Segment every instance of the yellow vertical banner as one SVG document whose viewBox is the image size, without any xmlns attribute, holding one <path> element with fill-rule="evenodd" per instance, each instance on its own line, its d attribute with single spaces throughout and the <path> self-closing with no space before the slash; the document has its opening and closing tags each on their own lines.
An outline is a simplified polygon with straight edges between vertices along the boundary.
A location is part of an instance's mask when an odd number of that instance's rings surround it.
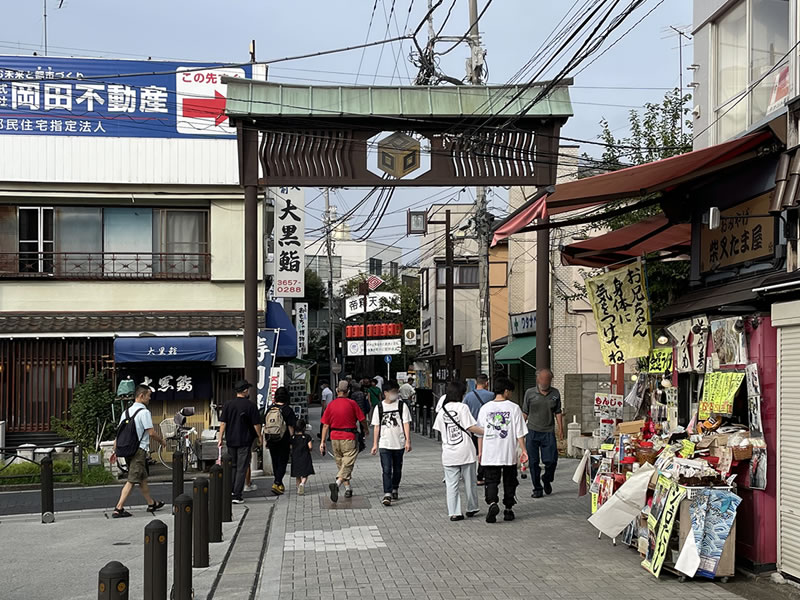
<svg viewBox="0 0 800 600">
<path fill-rule="evenodd" d="M 649 309 L 642 263 L 639 259 L 634 263 L 586 280 L 587 293 L 596 322 L 604 363 L 610 365 L 624 363 L 625 359 L 648 356 L 651 348 L 651 334 L 649 324 Z"/>
</svg>

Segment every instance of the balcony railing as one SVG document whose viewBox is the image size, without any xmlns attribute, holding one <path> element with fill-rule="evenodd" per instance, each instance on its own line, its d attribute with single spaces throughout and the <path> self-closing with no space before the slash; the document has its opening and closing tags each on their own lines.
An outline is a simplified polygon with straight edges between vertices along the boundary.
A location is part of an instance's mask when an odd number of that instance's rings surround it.
<svg viewBox="0 0 800 600">
<path fill-rule="evenodd" d="M 96 253 L 74 252 L 19 252 L 17 253 L 0 253 L 0 278 L 67 279 L 125 279 L 142 280 L 155 279 L 178 280 L 205 280 L 210 278 L 210 253 Z"/>
</svg>

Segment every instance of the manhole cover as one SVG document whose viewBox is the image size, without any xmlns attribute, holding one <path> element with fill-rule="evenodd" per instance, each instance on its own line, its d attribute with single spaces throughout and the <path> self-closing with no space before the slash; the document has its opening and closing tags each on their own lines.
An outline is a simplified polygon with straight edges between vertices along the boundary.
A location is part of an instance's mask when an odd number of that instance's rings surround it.
<svg viewBox="0 0 800 600">
<path fill-rule="evenodd" d="M 366 509 L 370 508 L 370 503 L 367 497 L 357 495 L 350 498 L 345 498 L 340 495 L 338 502 L 334 503 L 326 496 L 319 496 L 320 503 L 320 507 L 324 509 L 335 510 L 360 509 Z"/>
</svg>

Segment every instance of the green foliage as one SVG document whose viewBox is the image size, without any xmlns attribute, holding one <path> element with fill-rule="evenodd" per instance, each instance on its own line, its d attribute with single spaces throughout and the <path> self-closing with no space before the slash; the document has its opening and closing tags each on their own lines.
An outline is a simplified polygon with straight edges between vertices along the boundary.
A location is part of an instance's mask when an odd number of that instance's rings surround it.
<svg viewBox="0 0 800 600">
<path fill-rule="evenodd" d="M 0 486 L 9 485 L 36 484 L 40 482 L 40 469 L 39 465 L 28 461 L 21 461 L 8 466 L 0 472 Z M 71 465 L 70 461 L 54 460 L 53 465 L 54 481 L 58 482 L 71 481 L 72 475 L 57 475 L 71 472 Z"/>
<path fill-rule="evenodd" d="M 327 305 L 327 295 L 325 283 L 321 279 L 316 272 L 310 269 L 305 269 L 305 296 L 303 300 L 309 304 L 309 310 L 319 310 L 323 308 Z"/>
<path fill-rule="evenodd" d="M 82 483 L 87 486 L 106 485 L 115 483 L 116 479 L 110 471 L 101 466 L 93 466 L 85 468 L 84 467 Z"/>
<path fill-rule="evenodd" d="M 54 417 L 50 421 L 54 431 L 59 435 L 73 440 L 85 449 L 94 449 L 96 444 L 99 430 L 105 427 L 100 441 L 115 439 L 115 425 L 112 420 L 112 406 L 115 396 L 108 382 L 101 373 L 90 371 L 87 376 L 86 380 L 75 388 L 71 404 L 63 419 Z"/>
<path fill-rule="evenodd" d="M 692 95 L 681 95 L 677 88 L 666 94 L 661 103 L 646 103 L 642 114 L 635 110 L 630 111 L 630 134 L 626 137 L 616 139 L 606 119 L 601 120 L 601 141 L 606 144 L 600 160 L 589 159 L 584 153 L 584 157 L 594 165 L 586 175 L 648 163 L 692 151 L 692 122 L 690 118 L 688 105 Z M 656 313 L 674 301 L 688 287 L 689 263 L 685 261 L 656 262 L 654 254 L 646 264 L 646 273 L 652 313 Z M 660 206 L 656 205 L 631 211 L 596 222 L 594 227 L 615 230 L 662 212 Z M 606 207 L 607 212 L 648 198 L 640 197 L 629 200 L 609 203 Z"/>
</svg>

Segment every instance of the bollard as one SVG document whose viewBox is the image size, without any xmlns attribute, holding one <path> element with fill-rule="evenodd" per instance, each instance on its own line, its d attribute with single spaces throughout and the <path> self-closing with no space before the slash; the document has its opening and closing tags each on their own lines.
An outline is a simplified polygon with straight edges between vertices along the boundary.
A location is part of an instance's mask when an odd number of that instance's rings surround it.
<svg viewBox="0 0 800 600">
<path fill-rule="evenodd" d="M 435 418 L 435 414 L 433 408 L 430 409 L 429 424 L 429 435 L 428 433 L 429 438 L 435 438 L 437 432 L 436 431 L 433 427 L 433 423 Z"/>
<path fill-rule="evenodd" d="M 425 412 L 426 416 L 425 421 L 425 428 L 424 435 L 429 436 L 431 429 L 431 415 L 432 411 L 430 407 L 426 407 Z"/>
<path fill-rule="evenodd" d="M 173 503 L 178 496 L 184 493 L 183 455 L 182 450 L 176 450 L 172 456 L 172 497 Z"/>
<path fill-rule="evenodd" d="M 222 460 L 223 473 L 222 484 L 222 519 L 221 517 L 222 522 L 232 522 L 232 463 L 230 455 L 226 453 Z"/>
<path fill-rule="evenodd" d="M 40 467 L 41 499 L 41 515 L 42 523 L 54 523 L 54 502 L 53 479 L 53 464 L 51 456 L 47 455 L 41 460 Z"/>
<path fill-rule="evenodd" d="M 209 471 L 209 497 L 208 516 L 207 520 L 208 526 L 208 538 L 210 542 L 217 543 L 222 541 L 222 509 L 224 493 L 223 487 L 223 470 L 220 465 L 214 464 Z M 228 496 L 230 499 L 230 492 Z"/>
<path fill-rule="evenodd" d="M 129 596 L 129 569 L 117 561 L 111 561 L 99 570 L 98 595 L 98 600 L 127 600 Z"/>
<path fill-rule="evenodd" d="M 173 502 L 174 528 L 174 553 L 173 586 L 171 596 L 172 600 L 191 600 L 193 596 L 192 579 L 192 523 L 193 501 L 191 497 L 185 494 L 181 494 Z"/>
<path fill-rule="evenodd" d="M 194 482 L 193 487 L 193 568 L 209 567 L 209 482 L 207 477 L 197 477 Z"/>
<path fill-rule="evenodd" d="M 167 600 L 167 581 L 168 529 L 166 524 L 158 519 L 154 519 L 144 527 L 144 591 L 143 596 L 144 600 Z"/>
</svg>

